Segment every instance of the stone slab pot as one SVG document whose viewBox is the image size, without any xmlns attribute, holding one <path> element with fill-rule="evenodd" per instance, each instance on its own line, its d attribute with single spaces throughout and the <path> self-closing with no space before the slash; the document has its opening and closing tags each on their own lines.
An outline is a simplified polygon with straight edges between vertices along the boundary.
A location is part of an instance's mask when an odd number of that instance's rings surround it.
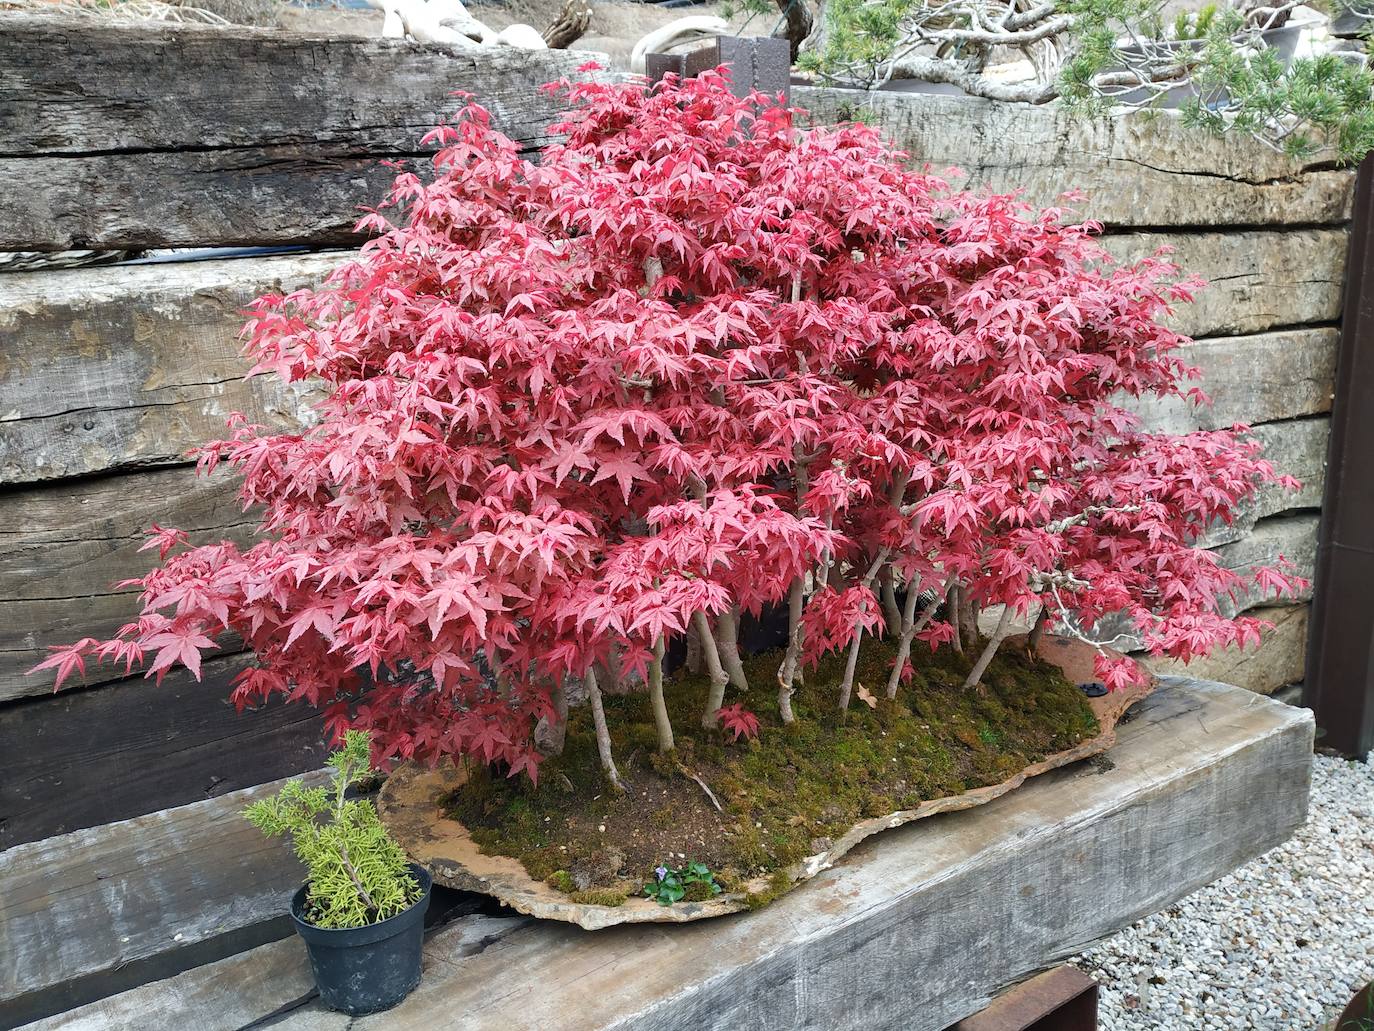
<svg viewBox="0 0 1374 1031">
<path fill-rule="evenodd" d="M 398 1005 L 419 983 L 421 976 L 421 955 L 425 917 L 431 897 L 432 880 L 425 868 L 412 863 L 410 869 L 422 889 L 422 897 L 403 912 L 379 922 L 355 928 L 323 928 L 310 923 L 304 917 L 308 885 L 302 886 L 291 900 L 290 913 L 293 923 L 306 944 L 313 974 L 322 1000 L 330 1008 L 355 1016 L 382 1011 Z"/>
<path fill-rule="evenodd" d="M 445 801 L 466 781 L 466 769 L 449 765 L 433 769 L 411 764 L 397 769 L 384 784 L 377 802 L 380 817 L 396 841 L 442 885 L 491 895 L 518 911 L 536 917 L 565 921 L 593 930 L 626 923 L 682 923 L 748 910 L 747 895 L 770 890 L 769 877 L 757 878 L 741 890 L 700 902 L 683 902 L 664 907 L 645 897 L 633 897 L 614 907 L 571 902 L 568 895 L 530 876 L 518 859 L 482 853 L 463 824 L 446 814 Z M 917 808 L 859 821 L 821 853 L 807 857 L 787 869 L 794 886 L 831 867 L 865 838 L 922 818 L 985 804 L 1017 788 L 1029 778 L 1107 751 L 1116 741 L 1116 725 L 1129 708 L 1154 690 L 1153 678 L 1148 683 L 1086 699 L 1099 721 L 1099 733 L 1071 748 L 1048 756 L 1001 782 L 921 803 Z M 1094 649 L 1079 641 L 1047 636 L 1042 645 L 1043 657 L 1059 666 L 1072 683 L 1093 682 Z M 1025 638 L 1010 637 L 1006 645 L 1013 648 Z"/>
</svg>

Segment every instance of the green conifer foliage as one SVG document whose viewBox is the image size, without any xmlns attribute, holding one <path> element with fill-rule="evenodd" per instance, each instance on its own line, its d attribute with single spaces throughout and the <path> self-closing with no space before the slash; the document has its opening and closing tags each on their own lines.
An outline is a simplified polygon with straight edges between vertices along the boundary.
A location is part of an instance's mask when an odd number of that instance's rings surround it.
<svg viewBox="0 0 1374 1031">
<path fill-rule="evenodd" d="M 290 780 L 278 794 L 254 802 L 245 809 L 244 816 L 271 838 L 290 833 L 297 855 L 309 870 L 305 919 L 318 926 L 328 928 L 352 928 L 378 922 L 402 912 L 419 899 L 421 891 L 409 869 L 406 854 L 384 829 L 371 800 L 346 798 L 347 787 L 370 773 L 369 735 L 361 731 L 347 731 L 343 749 L 332 754 L 326 763 L 334 772 L 330 787 L 306 787 L 299 779 Z"/>
</svg>

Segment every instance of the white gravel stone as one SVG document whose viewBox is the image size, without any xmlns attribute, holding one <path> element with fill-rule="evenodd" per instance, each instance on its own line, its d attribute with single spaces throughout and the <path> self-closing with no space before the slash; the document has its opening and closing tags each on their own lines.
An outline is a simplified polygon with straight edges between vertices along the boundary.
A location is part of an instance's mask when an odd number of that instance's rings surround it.
<svg viewBox="0 0 1374 1031">
<path fill-rule="evenodd" d="M 1097 945 L 1073 961 L 1101 984 L 1100 1028 L 1104 1031 L 1178 1031 L 1252 1029 L 1256 1031 L 1313 1031 L 1337 1016 L 1357 989 L 1374 978 L 1374 810 L 1374 766 L 1319 756 L 1315 760 L 1309 821 L 1292 839 L 1246 866 Z"/>
</svg>

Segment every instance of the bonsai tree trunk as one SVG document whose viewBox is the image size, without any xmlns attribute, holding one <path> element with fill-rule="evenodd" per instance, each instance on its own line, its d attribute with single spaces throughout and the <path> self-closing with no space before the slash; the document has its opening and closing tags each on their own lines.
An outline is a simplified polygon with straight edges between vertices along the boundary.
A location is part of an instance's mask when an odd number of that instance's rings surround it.
<svg viewBox="0 0 1374 1031">
<path fill-rule="evenodd" d="M 648 683 L 651 706 L 658 736 L 658 750 L 665 753 L 673 750 L 676 745 L 663 694 L 663 660 L 665 648 L 663 638 L 660 634 L 653 644 L 653 657 L 648 672 Z"/>
<path fill-rule="evenodd" d="M 862 625 L 856 631 L 847 656 L 845 671 L 840 687 L 839 708 L 841 712 L 847 711 L 852 690 L 863 633 Z M 887 560 L 889 549 L 885 547 L 880 549 L 878 554 L 864 575 L 863 586 L 871 587 L 879 569 Z"/>
<path fill-rule="evenodd" d="M 937 593 L 925 607 L 917 620 L 913 622 L 915 607 L 919 593 L 916 582 L 908 585 L 908 594 L 902 618 L 901 629 L 896 658 L 887 685 L 887 699 L 895 700 L 900 685 L 901 675 L 909 658 L 911 646 L 915 636 L 928 624 L 944 598 L 943 592 Z"/>
<path fill-rule="evenodd" d="M 594 668 L 589 667 L 586 674 L 586 683 L 593 715 L 595 733 L 601 765 L 606 776 L 614 790 L 622 793 L 626 790 L 621 780 L 612 755 L 611 742 L 606 722 L 601 693 Z"/>
<path fill-rule="evenodd" d="M 698 611 L 693 614 L 693 623 L 701 642 L 703 660 L 711 681 L 711 685 L 701 723 L 704 729 L 716 729 L 719 725 L 718 711 L 723 706 L 725 686 L 729 681 L 729 677 L 722 665 L 709 622 L 704 612 Z"/>
<path fill-rule="evenodd" d="M 684 664 L 689 673 L 697 674 L 702 671 L 702 657 L 700 640 L 694 632 L 686 635 L 686 652 Z"/>
<path fill-rule="evenodd" d="M 803 640 L 801 619 L 804 605 L 804 577 L 798 577 L 790 586 L 788 611 L 789 625 L 788 643 L 778 675 L 779 688 L 778 703 L 781 718 L 786 725 L 792 723 L 795 718 L 791 704 L 794 683 L 800 660 Z"/>
<path fill-rule="evenodd" d="M 790 60 L 796 62 L 802 43 L 811 33 L 814 22 L 813 16 L 806 0 L 775 0 L 784 20 L 774 34 L 788 40 L 790 47 Z"/>
<path fill-rule="evenodd" d="M 1010 632 L 1012 609 L 1010 605 L 1004 605 L 1003 610 L 994 633 L 983 649 L 964 683 L 964 689 L 977 688 L 980 693 L 985 693 L 981 680 L 998 648 Z"/>
<path fill-rule="evenodd" d="M 795 680 L 798 672 L 803 642 L 802 620 L 805 598 L 805 576 L 799 576 L 791 583 L 788 602 L 788 641 L 783 660 L 778 673 L 778 705 L 783 724 L 791 724 L 795 719 L 791 704 Z M 793 474 L 798 512 L 802 512 L 802 503 L 809 485 L 809 462 L 800 443 L 793 446 L 794 470 Z M 797 302 L 800 296 L 800 279 L 794 276 L 793 282 L 792 301 Z"/>
<path fill-rule="evenodd" d="M 567 0 L 550 25 L 543 30 L 542 35 L 549 49 L 566 49 L 584 34 L 590 22 L 592 12 L 589 0 Z"/>
<path fill-rule="evenodd" d="M 904 626 L 903 613 L 897 602 L 894 582 L 895 578 L 892 567 L 889 565 L 884 567 L 881 577 L 881 599 L 885 615 L 886 631 L 886 637 L 899 633 Z"/>
<path fill-rule="evenodd" d="M 962 587 L 956 582 L 948 589 L 946 606 L 949 621 L 954 629 L 952 645 L 956 653 L 963 654 L 963 632 L 961 624 L 962 597 L 963 593 Z"/>
<path fill-rule="evenodd" d="M 960 595 L 961 602 L 960 619 L 960 624 L 965 637 L 964 644 L 970 651 L 977 650 L 981 637 L 978 625 L 979 608 L 973 600 L 967 588 L 961 588 Z"/>
<path fill-rule="evenodd" d="M 715 636 L 719 655 L 723 666 L 728 674 L 730 683 L 740 690 L 748 690 L 748 682 L 739 652 L 738 643 L 738 626 L 739 610 L 737 606 L 721 613 L 717 619 Z"/>
<path fill-rule="evenodd" d="M 1027 650 L 1033 655 L 1039 658 L 1039 650 L 1049 615 L 1048 607 L 1042 603 L 1041 607 L 1027 638 Z"/>
</svg>

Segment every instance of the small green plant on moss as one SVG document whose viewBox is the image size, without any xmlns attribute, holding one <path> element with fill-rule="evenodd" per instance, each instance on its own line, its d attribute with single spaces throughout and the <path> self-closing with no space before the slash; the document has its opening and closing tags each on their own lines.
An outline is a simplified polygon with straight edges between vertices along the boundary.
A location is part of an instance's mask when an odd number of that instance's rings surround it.
<svg viewBox="0 0 1374 1031">
<path fill-rule="evenodd" d="M 290 833 L 296 853 L 309 872 L 305 917 L 309 922 L 323 928 L 350 928 L 368 925 L 401 913 L 419 899 L 421 892 L 403 851 L 384 829 L 371 800 L 345 797 L 349 785 L 371 774 L 368 733 L 350 730 L 345 734 L 344 747 L 330 756 L 326 764 L 334 771 L 330 787 L 306 787 L 299 779 L 290 780 L 278 794 L 254 802 L 243 811 L 246 818 L 271 838 Z"/>
<path fill-rule="evenodd" d="M 645 896 L 656 901 L 661 905 L 668 906 L 686 898 L 690 901 L 704 901 L 721 893 L 721 889 L 707 865 L 697 862 L 691 862 L 681 868 L 670 868 L 662 864 L 654 870 L 654 879 L 646 883 L 643 889 Z"/>
</svg>

